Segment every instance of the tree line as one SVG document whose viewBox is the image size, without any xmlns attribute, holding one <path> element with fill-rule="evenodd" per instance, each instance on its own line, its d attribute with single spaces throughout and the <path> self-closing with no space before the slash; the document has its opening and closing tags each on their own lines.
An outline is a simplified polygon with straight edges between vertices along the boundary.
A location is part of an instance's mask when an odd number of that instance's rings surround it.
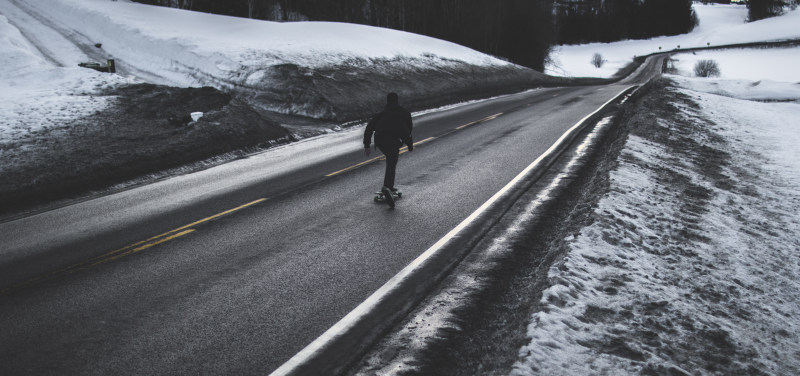
<svg viewBox="0 0 800 376">
<path fill-rule="evenodd" d="M 789 6 L 795 9 L 799 3 L 800 5 L 800 0 L 750 0 L 747 2 L 748 12 L 748 20 L 750 22 L 768 18 L 778 16 L 784 13 L 786 7 Z"/>
<path fill-rule="evenodd" d="M 559 44 L 577 44 L 593 42 L 610 42 L 629 39 L 646 39 L 657 36 L 682 34 L 691 31 L 697 23 L 697 18 L 692 8 L 692 0 L 559 0 L 554 4 L 556 17 L 555 30 L 555 41 Z"/>
</svg>

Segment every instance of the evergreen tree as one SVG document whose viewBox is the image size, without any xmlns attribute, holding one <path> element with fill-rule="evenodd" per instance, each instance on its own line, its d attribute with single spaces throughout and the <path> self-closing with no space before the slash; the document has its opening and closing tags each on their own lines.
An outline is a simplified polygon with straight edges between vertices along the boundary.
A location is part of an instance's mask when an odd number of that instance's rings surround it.
<svg viewBox="0 0 800 376">
<path fill-rule="evenodd" d="M 597 0 L 558 0 L 555 5 L 555 22 L 556 42 L 562 44 L 569 44 L 593 42 L 609 42 L 627 39 L 643 39 L 663 35 L 675 35 L 691 31 L 697 23 L 697 19 L 692 8 L 692 0 L 605 0 L 601 2 Z"/>
<path fill-rule="evenodd" d="M 750 22 L 768 18 L 780 15 L 783 13 L 783 8 L 788 4 L 782 0 L 749 0 L 747 4 L 748 10 L 748 19 Z"/>
</svg>

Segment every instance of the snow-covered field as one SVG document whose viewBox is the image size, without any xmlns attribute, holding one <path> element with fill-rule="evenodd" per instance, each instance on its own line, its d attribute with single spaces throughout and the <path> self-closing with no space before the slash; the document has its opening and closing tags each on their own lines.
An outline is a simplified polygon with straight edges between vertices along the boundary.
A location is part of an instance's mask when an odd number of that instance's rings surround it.
<svg viewBox="0 0 800 376">
<path fill-rule="evenodd" d="M 793 83 L 800 83 L 800 71 L 796 69 L 800 61 L 800 51 L 796 48 L 770 48 L 761 50 L 757 54 L 749 53 L 744 53 L 740 50 L 700 51 L 693 53 L 681 53 L 673 56 L 673 66 L 678 70 L 678 74 L 685 76 L 694 76 L 693 70 L 696 62 L 700 60 L 714 60 L 720 68 L 720 74 L 719 78 L 755 81 L 781 81 Z"/>
<path fill-rule="evenodd" d="M 655 38 L 647 40 L 633 40 L 610 43 L 595 43 L 580 45 L 568 45 L 555 47 L 550 57 L 552 62 L 546 66 L 545 73 L 553 75 L 579 77 L 610 77 L 620 69 L 630 63 L 633 57 L 680 48 L 702 47 L 753 42 L 783 40 L 800 38 L 800 9 L 790 11 L 779 17 L 746 23 L 747 9 L 744 5 L 707 5 L 695 3 L 694 8 L 699 20 L 699 25 L 690 33 L 681 35 Z M 606 62 L 601 68 L 597 68 L 590 63 L 595 52 L 601 54 Z M 754 70 L 759 68 L 755 66 L 749 67 Z"/>
<path fill-rule="evenodd" d="M 602 197 L 594 213 L 595 222 L 567 240 L 570 249 L 563 259 L 552 266 L 548 274 L 552 284 L 543 294 L 543 309 L 532 316 L 528 331 L 530 343 L 522 349 L 512 375 L 641 374 L 743 374 L 800 375 L 800 213 L 800 109 L 795 49 L 766 54 L 760 50 L 736 52 L 735 59 L 764 63 L 760 73 L 726 68 L 731 56 L 725 52 L 709 52 L 703 56 L 721 62 L 724 79 L 707 79 L 670 75 L 677 87 L 669 88 L 673 103 L 662 109 L 652 102 L 641 117 L 652 118 L 652 126 L 633 130 L 611 177 L 610 191 Z M 787 103 L 760 102 L 751 100 L 777 99 Z"/>
</svg>

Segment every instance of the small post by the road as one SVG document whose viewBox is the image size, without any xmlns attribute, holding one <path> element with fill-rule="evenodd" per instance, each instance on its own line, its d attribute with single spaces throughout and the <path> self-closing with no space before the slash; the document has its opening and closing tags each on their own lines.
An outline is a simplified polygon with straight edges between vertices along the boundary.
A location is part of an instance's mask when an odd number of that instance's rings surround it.
<svg viewBox="0 0 800 376">
<path fill-rule="evenodd" d="M 109 73 L 116 73 L 115 62 L 115 60 L 113 59 L 108 59 L 107 62 L 107 68 Z"/>
</svg>

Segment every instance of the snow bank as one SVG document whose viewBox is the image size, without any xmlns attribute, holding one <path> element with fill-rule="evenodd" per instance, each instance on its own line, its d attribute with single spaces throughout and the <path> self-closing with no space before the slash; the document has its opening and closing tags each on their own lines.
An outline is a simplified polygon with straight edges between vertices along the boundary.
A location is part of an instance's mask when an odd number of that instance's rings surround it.
<svg viewBox="0 0 800 376">
<path fill-rule="evenodd" d="M 738 79 L 726 80 L 688 79 L 681 79 L 676 76 L 669 76 L 679 81 L 681 86 L 692 90 L 705 92 L 734 98 L 750 100 L 780 102 L 788 102 L 793 101 L 800 102 L 800 84 L 776 81 L 764 80 L 759 80 L 755 81 Z"/>
<path fill-rule="evenodd" d="M 753 189 L 752 195 L 718 189 L 701 175 L 679 165 L 692 162 L 670 154 L 669 149 L 639 137 L 630 137 L 623 159 L 642 163 L 623 162 L 612 175 L 612 193 L 604 198 L 597 209 L 601 221 L 587 228 L 572 241 L 570 255 L 548 272 L 555 285 L 544 293 L 545 310 L 535 315 L 528 331 L 532 342 L 520 351 L 523 358 L 512 375 L 539 374 L 566 375 L 612 372 L 637 373 L 645 370 L 691 374 L 700 370 L 730 374 L 761 372 L 777 375 L 798 373 L 800 367 L 797 357 L 800 322 L 795 314 L 800 296 L 798 242 L 795 234 L 800 230 L 797 155 L 784 154 L 796 145 L 797 137 L 784 138 L 785 132 L 797 135 L 797 128 L 786 121 L 800 114 L 798 105 L 762 104 L 743 106 L 743 101 L 689 91 L 685 93 L 700 97 L 704 113 L 727 111 L 731 116 L 715 117 L 723 135 L 751 142 L 734 142 L 726 152 L 741 156 L 733 163 L 747 166 L 743 174 L 730 174 L 734 184 Z M 680 191 L 664 186 L 662 169 L 675 170 L 690 181 L 696 191 Z M 685 195 L 707 194 L 714 197 L 710 205 L 694 209 Z M 762 110 L 777 114 L 764 120 Z"/>
<path fill-rule="evenodd" d="M 0 15 L 0 50 L 4 52 L 0 56 L 0 64 L 3 68 L 0 71 L 0 78 L 5 80 L 31 73 L 40 70 L 50 68 L 50 65 L 44 59 L 20 32 L 10 24 L 5 16 Z"/>
<path fill-rule="evenodd" d="M 104 50 L 133 72 L 155 83 L 163 83 L 164 79 L 177 86 L 220 85 L 224 83 L 230 85 L 259 86 L 269 75 L 268 68 L 286 63 L 310 68 L 326 67 L 344 64 L 369 64 L 373 60 L 402 59 L 423 59 L 433 64 L 446 64 L 456 62 L 484 66 L 503 66 L 507 63 L 459 45 L 419 35 L 386 29 L 351 24 L 323 22 L 280 23 L 231 17 L 117 1 L 93 0 L 27 0 L 28 5 L 57 22 L 77 31 L 95 42 L 101 42 Z"/>
<path fill-rule="evenodd" d="M 527 332 L 531 342 L 522 348 L 512 375 L 635 374 L 756 374 L 783 375 L 800 373 L 800 318 L 797 314 L 800 300 L 800 189 L 800 125 L 800 103 L 764 103 L 743 99 L 773 94 L 784 98 L 787 82 L 763 82 L 757 85 L 732 75 L 726 80 L 670 76 L 681 88 L 674 89 L 671 105 L 649 104 L 649 128 L 632 131 L 622 152 L 617 169 L 610 173 L 610 187 L 594 211 L 595 222 L 567 240 L 570 250 L 547 274 L 553 286 L 543 292 L 542 309 L 533 315 Z M 775 61 L 791 77 L 788 61 Z M 757 95 L 752 91 L 762 85 L 773 88 Z"/>
<path fill-rule="evenodd" d="M 791 11 L 782 16 L 749 23 L 745 23 L 747 16 L 747 8 L 742 5 L 706 5 L 695 3 L 694 8 L 698 16 L 700 23 L 691 33 L 681 35 L 655 38 L 648 40 L 632 40 L 609 43 L 594 43 L 582 45 L 568 45 L 556 47 L 550 57 L 552 62 L 546 66 L 545 74 L 579 77 L 610 77 L 621 68 L 630 63 L 633 57 L 680 48 L 702 47 L 753 42 L 782 40 L 800 38 L 800 9 Z M 594 53 L 600 53 L 607 62 L 599 69 L 589 63 Z"/>
<path fill-rule="evenodd" d="M 38 130 L 68 125 L 71 121 L 106 109 L 115 99 L 99 95 L 104 89 L 141 81 L 178 87 L 209 86 L 242 93 L 265 110 L 321 118 L 351 120 L 378 108 L 385 94 L 380 82 L 394 82 L 396 91 L 408 90 L 424 102 L 432 97 L 445 102 L 460 88 L 483 90 L 506 71 L 493 76 L 494 68 L 513 70 L 507 80 L 518 81 L 520 69 L 513 65 L 459 45 L 415 34 L 351 24 L 323 22 L 279 23 L 222 16 L 140 4 L 127 1 L 90 0 L 0 0 L 0 42 L 3 52 L 0 58 L 0 140 L 6 144 Z M 109 75 L 77 67 L 77 63 L 89 61 L 104 62 L 108 57 L 116 60 L 119 75 Z M 478 77 L 463 77 L 460 70 L 467 69 Z M 420 81 L 428 85 L 421 94 Z"/>
</svg>

